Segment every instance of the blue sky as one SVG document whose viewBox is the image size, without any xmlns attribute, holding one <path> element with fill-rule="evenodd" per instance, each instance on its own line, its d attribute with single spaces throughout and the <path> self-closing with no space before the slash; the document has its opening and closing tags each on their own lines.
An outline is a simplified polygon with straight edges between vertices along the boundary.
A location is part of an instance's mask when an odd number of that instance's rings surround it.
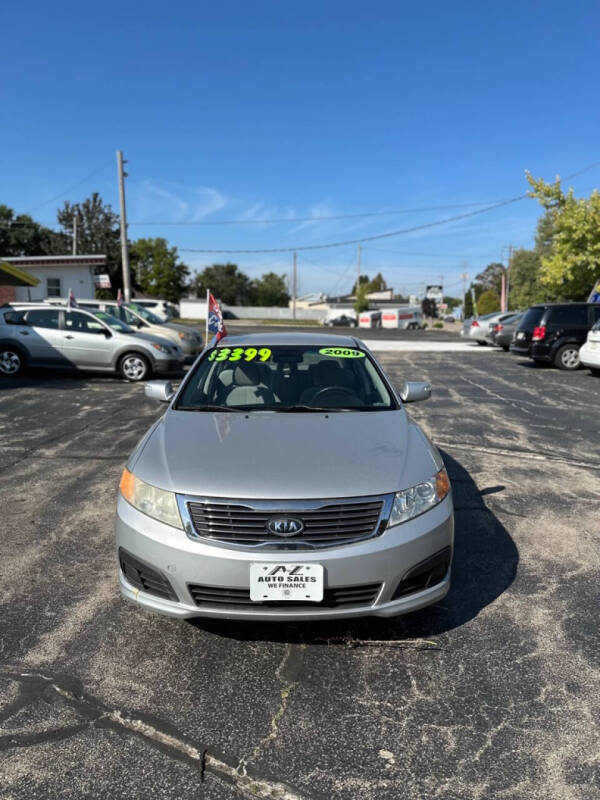
<svg viewBox="0 0 600 800">
<path fill-rule="evenodd" d="M 412 211 L 368 218 L 280 224 L 261 223 L 264 218 L 323 216 L 479 203 L 512 197 L 525 191 L 524 169 L 547 178 L 571 173 L 599 159 L 598 58 L 600 11 L 596 2 L 410 2 L 314 0 L 253 0 L 135 4 L 127 1 L 96 3 L 6 3 L 0 14 L 3 32 L 0 173 L 0 202 L 52 224 L 63 200 L 79 201 L 95 189 L 117 208 L 115 149 L 121 148 L 129 162 L 127 189 L 130 237 L 162 235 L 182 249 L 295 247 L 353 239 L 438 220 L 470 209 Z M 412 291 L 443 276 L 451 294 L 464 268 L 472 275 L 506 253 L 506 245 L 530 246 L 540 206 L 529 199 L 468 220 L 364 245 L 362 269 L 370 275 L 380 270 L 396 290 Z M 298 253 L 300 291 L 346 291 L 353 281 L 356 246 Z M 221 256 L 181 252 L 192 269 L 228 257 L 253 276 L 270 269 L 289 274 L 292 254 Z M 587 193 L 600 182 L 600 167 L 570 181 L 577 193 Z M 252 221 L 244 226 L 181 224 L 243 218 Z"/>
</svg>

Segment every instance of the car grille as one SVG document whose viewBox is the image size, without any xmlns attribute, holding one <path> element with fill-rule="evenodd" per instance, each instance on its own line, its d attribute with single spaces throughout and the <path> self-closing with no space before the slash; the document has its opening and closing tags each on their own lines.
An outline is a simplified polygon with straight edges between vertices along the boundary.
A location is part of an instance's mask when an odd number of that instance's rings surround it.
<svg viewBox="0 0 600 800">
<path fill-rule="evenodd" d="M 227 588 L 194 584 L 187 585 L 196 606 L 201 607 L 224 606 L 230 608 L 236 606 L 260 606 L 284 608 L 298 606 L 317 608 L 334 608 L 358 606 L 369 606 L 373 604 L 381 588 L 381 583 L 374 583 L 365 585 L 329 588 L 324 589 L 324 599 L 320 602 L 296 601 L 251 601 L 249 589 Z"/>
<path fill-rule="evenodd" d="M 294 545 L 304 543 L 311 545 L 329 545 L 358 540 L 382 532 L 383 526 L 378 527 L 383 505 L 383 498 L 371 498 L 366 500 L 346 503 L 325 503 L 319 508 L 293 510 L 293 500 L 286 512 L 275 508 L 267 509 L 263 507 L 259 509 L 240 503 L 217 503 L 213 501 L 187 502 L 190 518 L 197 536 L 222 542 L 246 545 L 290 543 Z M 292 514 L 304 522 L 304 530 L 299 534 L 290 538 L 283 538 L 268 531 L 267 526 L 268 521 L 285 513 Z"/>
</svg>

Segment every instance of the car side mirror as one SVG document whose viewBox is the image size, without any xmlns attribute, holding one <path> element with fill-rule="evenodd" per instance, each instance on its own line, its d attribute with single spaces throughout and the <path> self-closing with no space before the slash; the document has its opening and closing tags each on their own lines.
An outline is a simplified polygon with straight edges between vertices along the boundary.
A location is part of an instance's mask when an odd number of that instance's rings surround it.
<svg viewBox="0 0 600 800">
<path fill-rule="evenodd" d="M 409 381 L 404 383 L 399 393 L 402 401 L 406 403 L 422 401 L 430 398 L 432 389 L 431 384 L 427 382 L 419 381 Z"/>
<path fill-rule="evenodd" d="M 112 333 L 109 329 L 105 328 L 104 327 L 103 332 L 104 336 L 108 339 L 112 337 Z"/>
<path fill-rule="evenodd" d="M 174 395 L 174 391 L 170 381 L 150 381 L 144 385 L 145 396 L 150 399 L 162 402 L 170 402 Z"/>
</svg>

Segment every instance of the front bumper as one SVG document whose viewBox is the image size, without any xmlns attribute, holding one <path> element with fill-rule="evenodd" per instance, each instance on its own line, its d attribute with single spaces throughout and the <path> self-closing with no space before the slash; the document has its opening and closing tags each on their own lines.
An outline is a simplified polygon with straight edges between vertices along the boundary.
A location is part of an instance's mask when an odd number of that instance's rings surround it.
<svg viewBox="0 0 600 800">
<path fill-rule="evenodd" d="M 592 342 L 596 346 L 592 349 L 589 342 L 582 345 L 579 351 L 579 355 L 581 363 L 584 367 L 600 368 L 600 342 Z"/>
<path fill-rule="evenodd" d="M 278 620 L 311 620 L 369 616 L 390 617 L 414 611 L 437 602 L 447 594 L 450 584 L 450 568 L 442 580 L 430 587 L 393 599 L 394 592 L 408 571 L 446 548 L 453 549 L 454 523 L 452 499 L 450 495 L 439 505 L 417 518 L 385 531 L 382 535 L 348 545 L 317 549 L 289 550 L 234 549 L 188 538 L 184 531 L 161 523 L 139 512 L 119 496 L 117 508 L 116 529 L 117 546 L 162 574 L 168 581 L 178 600 L 169 600 L 138 589 L 120 572 L 121 592 L 125 598 L 152 611 L 178 618 L 206 617 L 227 619 Z M 330 589 L 379 583 L 381 587 L 370 604 L 336 608 L 304 605 L 291 607 L 262 605 L 250 606 L 220 605 L 196 606 L 188 587 L 192 584 L 234 589 L 249 589 L 249 565 L 256 561 L 279 563 L 316 563 L 324 566 L 325 587 Z"/>
</svg>

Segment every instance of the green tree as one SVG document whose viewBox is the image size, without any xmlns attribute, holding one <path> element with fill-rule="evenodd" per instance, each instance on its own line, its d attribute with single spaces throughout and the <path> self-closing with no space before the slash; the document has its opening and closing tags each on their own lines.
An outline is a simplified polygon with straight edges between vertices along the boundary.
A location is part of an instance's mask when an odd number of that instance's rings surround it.
<svg viewBox="0 0 600 800">
<path fill-rule="evenodd" d="M 185 289 L 190 272 L 187 266 L 178 260 L 177 247 L 169 247 L 167 241 L 163 238 L 140 238 L 130 246 L 130 262 L 136 285 L 140 288 L 143 293 L 156 297 L 160 297 L 173 302 L 178 302 Z"/>
<path fill-rule="evenodd" d="M 368 309 L 367 288 L 367 281 L 361 281 L 355 300 L 354 305 L 354 309 L 358 315 L 359 314 Z"/>
<path fill-rule="evenodd" d="M 122 275 L 119 218 L 112 208 L 110 204 L 105 204 L 98 193 L 95 192 L 81 203 L 72 204 L 66 201 L 62 208 L 57 211 L 57 218 L 60 225 L 67 233 L 70 240 L 73 228 L 73 219 L 77 214 L 77 252 L 81 254 L 105 254 L 107 258 L 107 271 L 111 279 L 113 295 L 122 284 Z"/>
<path fill-rule="evenodd" d="M 517 249 L 512 256 L 510 272 L 509 305 L 510 309 L 524 309 L 535 303 L 548 299 L 548 290 L 540 283 L 541 256 L 537 250 Z"/>
<path fill-rule="evenodd" d="M 542 256 L 539 277 L 541 284 L 548 289 L 554 299 L 567 300 L 585 300 L 594 284 L 600 276 L 600 193 L 595 189 L 589 197 L 576 198 L 572 188 L 566 193 L 562 190 L 560 178 L 551 184 L 527 174 L 527 179 L 531 187 L 530 196 L 536 198 L 546 210 L 545 231 L 538 230 L 538 238 L 545 235 L 547 246 Z"/>
<path fill-rule="evenodd" d="M 71 246 L 71 238 L 61 232 L 56 232 L 37 222 L 30 216 L 26 214 L 15 215 L 14 211 L 5 205 L 0 205 L 0 256 L 14 257 L 25 256 L 58 255 L 70 252 Z"/>
<path fill-rule="evenodd" d="M 358 279 L 361 286 L 363 285 L 367 286 L 370 282 L 369 276 L 365 274 L 361 274 Z M 351 294 L 356 296 L 357 288 L 357 282 L 355 281 L 352 288 Z"/>
<path fill-rule="evenodd" d="M 383 291 L 387 289 L 387 284 L 380 271 L 373 279 L 368 282 L 367 287 L 367 292 L 378 292 Z"/>
<path fill-rule="evenodd" d="M 260 280 L 254 281 L 252 286 L 253 294 L 253 302 L 259 306 L 278 306 L 287 307 L 290 297 L 286 289 L 285 276 L 278 275 L 272 271 L 263 275 Z"/>
<path fill-rule="evenodd" d="M 456 307 L 461 306 L 463 302 L 462 298 L 458 298 L 450 296 L 443 296 L 443 302 L 447 304 L 450 309 Z"/>
<path fill-rule="evenodd" d="M 207 267 L 195 277 L 192 286 L 198 297 L 204 298 L 208 289 L 213 295 L 227 305 L 250 305 L 253 299 L 253 288 L 250 280 L 247 275 L 239 270 L 237 265 L 229 262 L 225 264 L 214 264 Z"/>
<path fill-rule="evenodd" d="M 482 292 L 477 298 L 477 303 L 479 315 L 482 316 L 496 311 L 500 311 L 500 297 L 498 293 L 491 289 L 489 289 Z"/>
<path fill-rule="evenodd" d="M 505 272 L 505 268 L 503 264 L 499 262 L 492 262 L 480 273 L 475 277 L 475 281 L 480 287 L 479 291 L 483 292 L 490 289 L 500 295 L 501 289 L 502 274 Z"/>
</svg>

